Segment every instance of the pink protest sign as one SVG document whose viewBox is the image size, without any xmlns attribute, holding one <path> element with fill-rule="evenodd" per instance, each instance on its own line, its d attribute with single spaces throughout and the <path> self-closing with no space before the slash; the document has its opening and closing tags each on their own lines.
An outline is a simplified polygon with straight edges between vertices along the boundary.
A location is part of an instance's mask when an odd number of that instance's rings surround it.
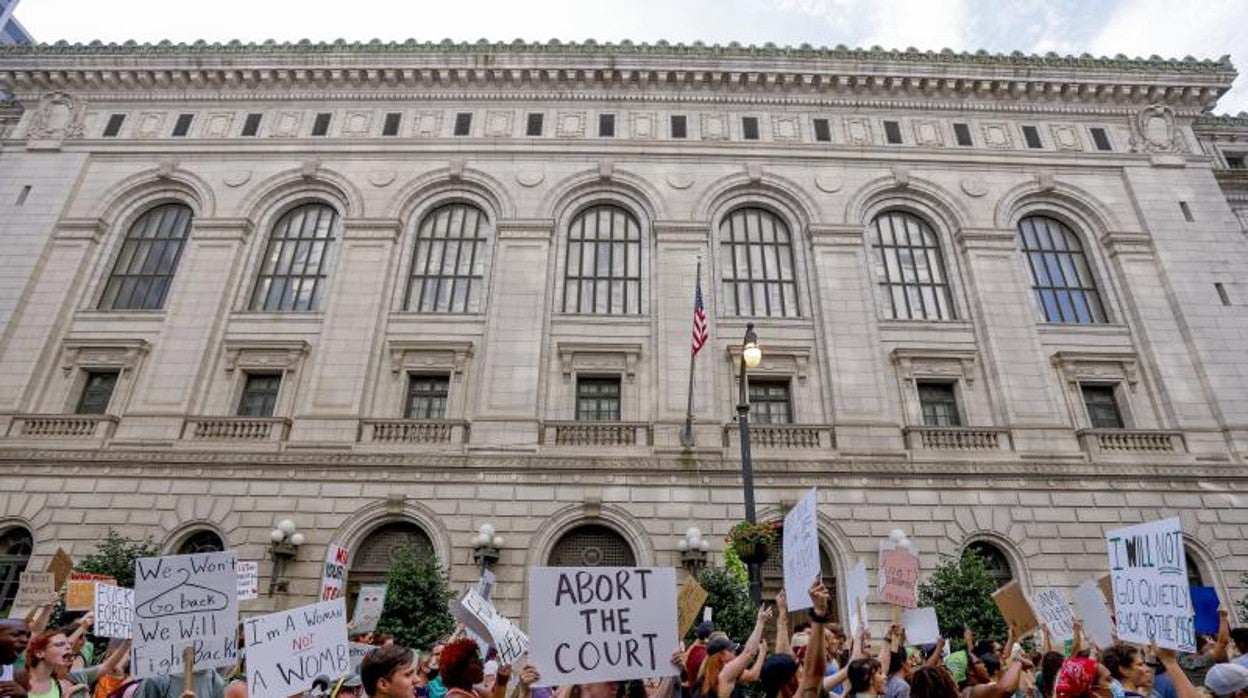
<svg viewBox="0 0 1248 698">
<path fill-rule="evenodd" d="M 881 601 L 893 605 L 908 608 L 915 608 L 917 604 L 916 592 L 919 569 L 919 559 L 909 551 L 902 548 L 896 548 L 882 553 L 880 557 L 880 574 L 884 582 L 880 596 Z"/>
</svg>

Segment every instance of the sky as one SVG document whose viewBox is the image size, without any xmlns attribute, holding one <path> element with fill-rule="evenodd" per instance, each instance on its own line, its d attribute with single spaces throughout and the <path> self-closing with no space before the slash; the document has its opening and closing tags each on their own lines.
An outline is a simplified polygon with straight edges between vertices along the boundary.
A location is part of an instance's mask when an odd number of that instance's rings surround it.
<svg viewBox="0 0 1248 698">
<path fill-rule="evenodd" d="M 1242 73 L 1214 110 L 1221 114 L 1248 111 L 1248 0 L 881 0 L 497 0 L 22 0 L 15 14 L 37 41 L 217 41 L 372 40 L 530 40 L 653 41 L 760 44 L 834 46 L 968 50 L 973 51 L 1076 54 L 1216 58 L 1229 54 Z"/>
</svg>

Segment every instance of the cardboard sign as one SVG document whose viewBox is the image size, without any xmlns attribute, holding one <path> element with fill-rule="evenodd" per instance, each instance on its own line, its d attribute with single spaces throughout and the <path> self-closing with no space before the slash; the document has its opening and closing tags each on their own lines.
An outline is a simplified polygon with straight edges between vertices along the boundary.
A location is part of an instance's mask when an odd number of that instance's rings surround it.
<svg viewBox="0 0 1248 698">
<path fill-rule="evenodd" d="M 1112 530 L 1107 534 L 1108 554 L 1119 640 L 1147 646 L 1154 638 L 1159 647 L 1188 652 L 1195 652 L 1195 633 L 1191 595 L 1187 579 L 1186 557 L 1180 520 L 1176 517 Z"/>
<path fill-rule="evenodd" d="M 483 569 L 478 582 L 477 591 L 480 596 L 486 600 L 492 600 L 492 593 L 496 580 L 496 576 L 491 570 Z"/>
<path fill-rule="evenodd" d="M 93 609 L 95 620 L 92 632 L 98 637 L 129 639 L 132 637 L 132 622 L 134 614 L 134 590 L 103 583 L 97 583 L 94 588 Z"/>
<path fill-rule="evenodd" d="M 351 654 L 347 637 L 347 618 L 344 599 L 340 598 L 248 619 L 243 624 L 246 649 L 248 698 L 286 698 L 308 691 L 319 674 L 335 678 L 351 673 Z"/>
<path fill-rule="evenodd" d="M 53 573 L 55 578 L 55 590 L 58 592 L 63 588 L 73 569 L 73 561 L 66 551 L 59 547 L 46 568 L 46 572 Z"/>
<path fill-rule="evenodd" d="M 529 649 L 529 638 L 512 622 L 498 613 L 493 604 L 483 598 L 473 589 L 469 589 L 462 595 L 453 609 L 455 617 L 462 622 L 469 631 L 481 638 L 486 639 L 486 643 L 497 651 L 499 664 L 515 665 Z"/>
<path fill-rule="evenodd" d="M 703 588 L 695 577 L 690 574 L 679 589 L 677 602 L 678 616 L 678 633 L 682 637 L 689 632 L 690 628 L 696 620 L 698 612 L 702 607 L 708 597 L 708 592 Z"/>
<path fill-rule="evenodd" d="M 349 646 L 351 673 L 358 674 L 362 662 L 365 656 L 375 648 L 373 645 L 351 642 Z"/>
<path fill-rule="evenodd" d="M 131 672 L 136 678 L 182 673 L 182 649 L 189 646 L 193 649 L 195 669 L 212 669 L 232 666 L 237 662 L 236 629 L 238 622 L 236 556 L 234 551 L 137 559 L 135 563 L 134 615 Z"/>
<path fill-rule="evenodd" d="M 792 611 L 813 608 L 813 603 L 808 592 L 810 586 L 821 575 L 817 515 L 817 489 L 811 488 L 784 518 L 782 549 L 783 553 L 784 585 L 788 608 Z"/>
<path fill-rule="evenodd" d="M 321 601 L 327 601 L 342 597 L 344 593 L 349 559 L 349 550 L 334 544 L 330 544 L 327 552 L 319 597 Z"/>
<path fill-rule="evenodd" d="M 53 572 L 22 572 L 19 577 L 19 585 L 16 597 L 10 612 L 10 618 L 22 618 L 31 611 L 40 606 L 50 603 L 56 593 L 55 576 Z"/>
<path fill-rule="evenodd" d="M 360 587 L 353 619 L 353 632 L 360 633 L 371 632 L 375 630 L 383 612 L 387 590 L 387 584 L 367 584 Z"/>
<path fill-rule="evenodd" d="M 1194 626 L 1197 633 L 1212 635 L 1217 635 L 1220 623 L 1218 612 L 1220 602 L 1215 587 L 1195 586 L 1190 588 L 1194 615 Z"/>
<path fill-rule="evenodd" d="M 885 603 L 906 608 L 913 608 L 917 606 L 917 586 L 919 567 L 919 559 L 909 551 L 902 548 L 895 548 L 883 552 L 880 556 L 880 574 L 882 578 L 882 587 L 880 600 Z"/>
<path fill-rule="evenodd" d="M 857 633 L 860 628 L 867 624 L 867 605 L 870 592 L 870 583 L 865 563 L 860 561 L 850 570 L 847 580 L 847 596 L 850 614 L 850 635 Z"/>
<path fill-rule="evenodd" d="M 923 645 L 935 643 L 940 637 L 940 632 L 936 612 L 933 606 L 903 610 L 900 616 L 900 624 L 904 630 L 907 643 L 913 645 Z"/>
<path fill-rule="evenodd" d="M 1008 626 L 1015 628 L 1018 634 L 1018 640 L 1039 628 L 1039 621 L 1020 584 L 1015 580 L 999 588 L 992 596 Z"/>
<path fill-rule="evenodd" d="M 78 572 L 72 572 L 66 587 L 65 606 L 67 610 L 80 611 L 89 611 L 94 607 L 95 589 L 97 583 L 116 585 L 116 579 L 112 576 Z"/>
<path fill-rule="evenodd" d="M 1063 592 L 1057 588 L 1047 587 L 1036 591 L 1031 600 L 1033 608 L 1042 624 L 1048 628 L 1052 638 L 1060 642 L 1072 640 L 1074 636 L 1073 630 L 1074 616 Z"/>
<path fill-rule="evenodd" d="M 677 631 L 675 570 L 671 568 L 631 568 L 617 567 L 561 568 L 538 567 L 528 569 L 528 618 L 535 619 L 528 662 L 542 668 L 542 680 L 545 685 L 563 685 L 588 682 L 618 681 L 678 675 L 669 658 L 680 640 Z"/>
<path fill-rule="evenodd" d="M 1112 578 L 1110 574 L 1104 574 L 1096 580 L 1098 587 L 1109 606 L 1112 610 L 1113 604 L 1113 593 Z"/>
<path fill-rule="evenodd" d="M 238 601 L 252 600 L 258 598 L 259 570 L 258 562 L 252 561 L 238 561 L 236 565 L 236 571 L 238 579 L 237 596 Z"/>
<path fill-rule="evenodd" d="M 1102 648 L 1109 648 L 1114 642 L 1114 630 L 1113 623 L 1110 613 L 1100 589 L 1097 580 L 1088 580 L 1076 588 L 1073 596 L 1075 609 L 1083 624 L 1084 631 L 1096 646 Z"/>
</svg>

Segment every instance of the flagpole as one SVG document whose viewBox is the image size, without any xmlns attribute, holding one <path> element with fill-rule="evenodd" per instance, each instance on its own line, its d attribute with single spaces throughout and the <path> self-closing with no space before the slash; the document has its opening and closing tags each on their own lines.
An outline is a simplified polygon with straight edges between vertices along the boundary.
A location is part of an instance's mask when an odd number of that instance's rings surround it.
<svg viewBox="0 0 1248 698">
<path fill-rule="evenodd" d="M 693 396 L 695 365 L 697 352 L 691 346 L 690 355 L 687 402 L 687 410 L 685 424 L 680 437 L 681 445 L 687 449 L 693 447 L 695 443 L 693 428 Z M 695 276 L 695 289 L 700 283 L 701 258 L 699 254 Z"/>
</svg>

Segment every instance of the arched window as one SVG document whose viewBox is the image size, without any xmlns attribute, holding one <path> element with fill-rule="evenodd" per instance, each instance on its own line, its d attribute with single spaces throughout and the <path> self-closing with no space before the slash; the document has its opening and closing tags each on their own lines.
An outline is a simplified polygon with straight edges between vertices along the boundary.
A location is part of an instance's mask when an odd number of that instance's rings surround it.
<svg viewBox="0 0 1248 698">
<path fill-rule="evenodd" d="M 1185 558 L 1188 582 L 1190 586 L 1209 586 L 1206 582 L 1206 578 L 1200 566 L 1199 558 L 1189 550 L 1185 549 Z"/>
<path fill-rule="evenodd" d="M 619 206 L 605 204 L 588 207 L 577 214 L 568 227 L 563 307 L 565 313 L 641 314 L 641 244 L 640 225 L 633 215 Z"/>
<path fill-rule="evenodd" d="M 1019 221 L 1020 243 L 1029 263 L 1033 289 L 1047 323 L 1086 324 L 1107 322 L 1107 317 L 1080 239 L 1068 226 L 1058 220 L 1043 216 L 1030 216 Z"/>
<path fill-rule="evenodd" d="M 734 210 L 720 223 L 721 266 L 724 294 L 728 312 L 740 316 L 795 317 L 800 316 L 791 234 L 787 225 L 775 214 L 763 208 L 747 207 Z"/>
<path fill-rule="evenodd" d="M 400 521 L 381 525 L 372 531 L 351 553 L 350 566 L 347 577 L 347 607 L 354 607 L 361 584 L 385 583 L 390 569 L 398 551 L 404 548 L 411 549 L 418 557 L 435 556 L 433 544 L 428 534 L 417 524 L 407 521 Z"/>
<path fill-rule="evenodd" d="M 209 530 L 200 530 L 187 537 L 179 546 L 176 554 L 182 555 L 193 554 L 199 554 L 225 551 L 224 543 L 218 534 Z"/>
<path fill-rule="evenodd" d="M 129 227 L 97 308 L 104 310 L 155 310 L 163 308 L 168 290 L 173 280 L 185 241 L 189 233 L 193 214 L 189 207 L 183 204 L 171 203 L 156 206 L 146 211 Z"/>
<path fill-rule="evenodd" d="M 978 555 L 984 563 L 990 578 L 994 580 L 995 584 L 999 588 L 1010 582 L 1014 576 L 1011 566 L 1004 552 L 991 543 L 984 541 L 976 541 L 969 544 L 963 554 L 973 553 Z"/>
<path fill-rule="evenodd" d="M 306 311 L 318 309 L 326 288 L 328 275 L 333 259 L 337 234 L 337 211 L 332 207 L 322 203 L 310 203 L 301 205 L 283 214 L 272 228 L 261 264 L 259 275 L 251 300 L 250 309 L 268 311 Z"/>
<path fill-rule="evenodd" d="M 903 211 L 889 211 L 876 216 L 871 222 L 874 262 L 888 318 L 908 320 L 947 320 L 955 317 L 947 276 L 939 243 L 933 229 L 919 217 Z"/>
<path fill-rule="evenodd" d="M 417 230 L 414 253 L 404 305 L 404 309 L 422 312 L 479 312 L 484 288 L 484 272 L 492 228 L 484 212 L 470 204 L 454 203 L 439 207 L 425 216 Z"/>
<path fill-rule="evenodd" d="M 0 609 L 8 609 L 17 596 L 20 574 L 25 571 L 33 549 L 33 540 L 31 534 L 24 529 L 14 527 L 0 535 Z"/>
<path fill-rule="evenodd" d="M 598 566 L 630 567 L 636 565 L 635 553 L 627 541 L 616 531 L 606 526 L 597 524 L 586 524 L 575 528 L 564 534 L 553 546 L 548 559 L 548 565 L 554 567 L 591 567 Z"/>
</svg>

